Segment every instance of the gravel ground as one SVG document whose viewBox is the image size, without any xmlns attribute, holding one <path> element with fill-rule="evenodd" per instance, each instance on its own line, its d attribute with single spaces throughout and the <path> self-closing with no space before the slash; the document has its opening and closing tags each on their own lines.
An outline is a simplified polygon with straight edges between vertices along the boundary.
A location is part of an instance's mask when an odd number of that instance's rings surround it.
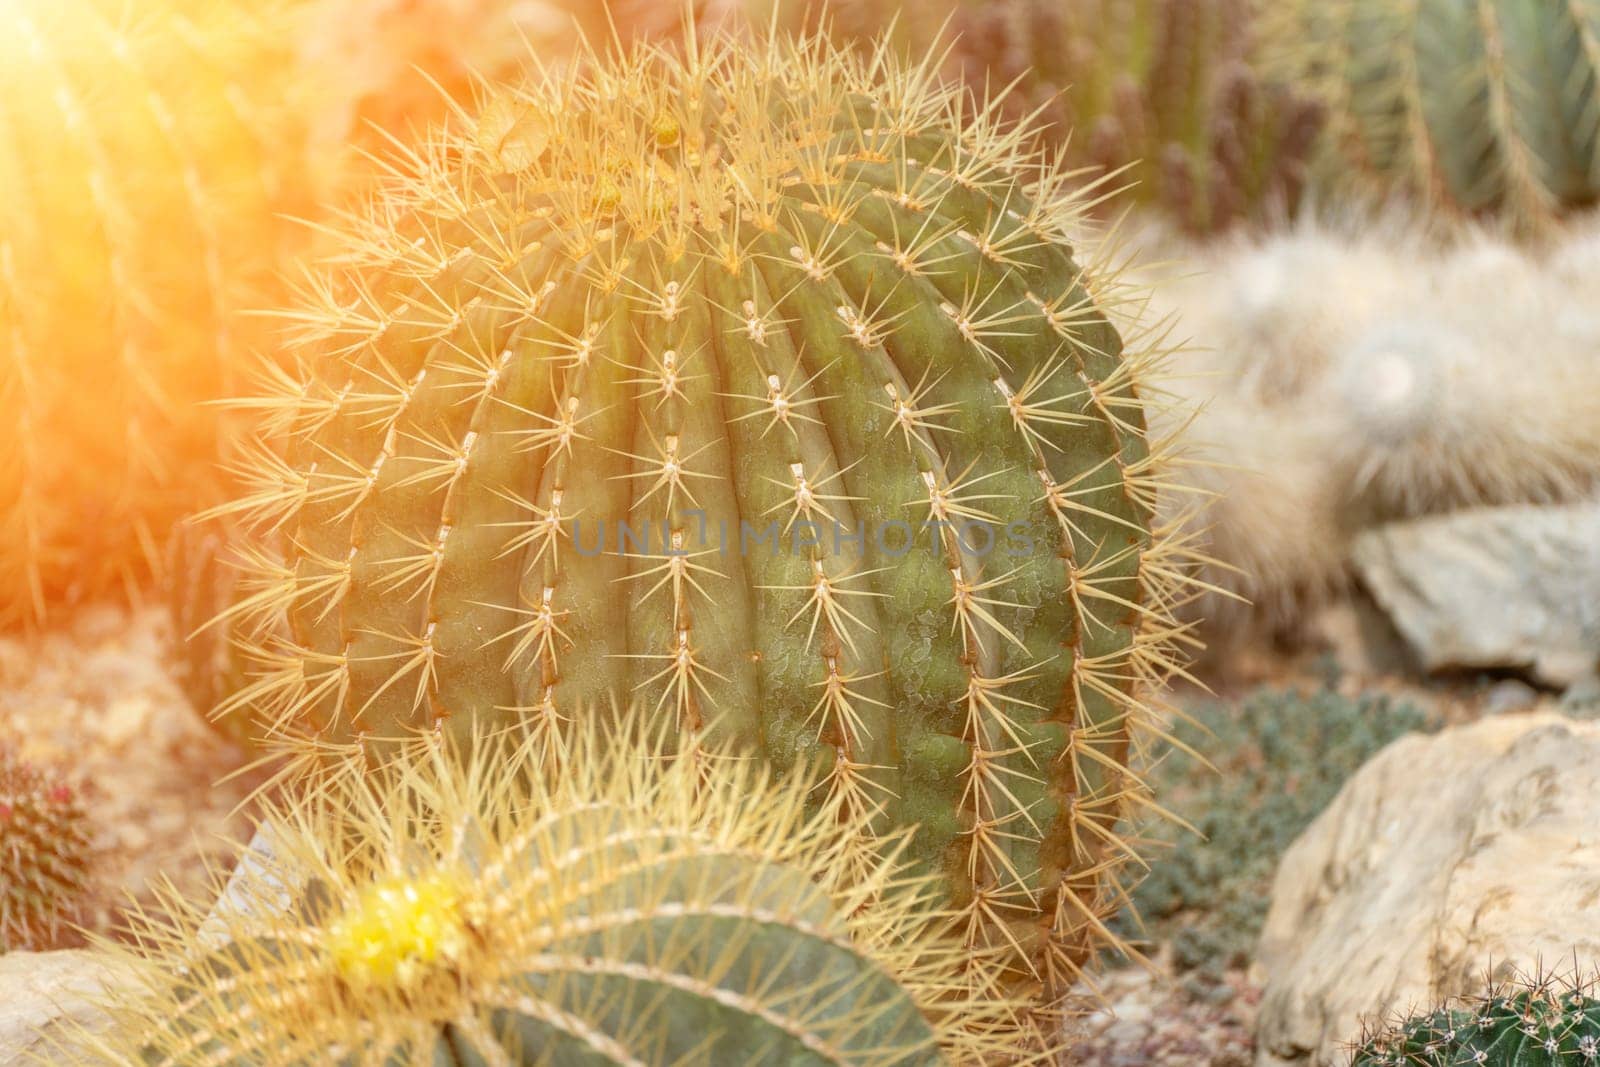
<svg viewBox="0 0 1600 1067">
<path fill-rule="evenodd" d="M 1066 1061 L 1077 1067 L 1250 1067 L 1253 1056 L 1251 1033 L 1260 990 L 1251 985 L 1243 972 L 1229 972 L 1224 981 L 1224 990 L 1214 998 L 1198 998 L 1165 972 L 1159 957 L 1154 968 L 1125 967 L 1100 977 L 1100 986 L 1107 1005 L 1079 1022 L 1080 1033 Z"/>
</svg>

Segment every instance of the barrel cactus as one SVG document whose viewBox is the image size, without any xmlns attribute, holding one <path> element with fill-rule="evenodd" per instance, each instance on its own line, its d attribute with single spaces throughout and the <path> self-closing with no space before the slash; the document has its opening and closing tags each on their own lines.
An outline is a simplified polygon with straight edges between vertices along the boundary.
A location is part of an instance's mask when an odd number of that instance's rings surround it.
<svg viewBox="0 0 1600 1067">
<path fill-rule="evenodd" d="M 722 38 L 590 63 L 491 100 L 468 135 L 419 151 L 414 171 L 346 235 L 342 266 L 310 284 L 290 354 L 303 373 L 260 401 L 262 435 L 232 514 L 258 531 L 238 551 L 255 565 L 233 617 L 255 644 L 256 678 L 228 702 L 275 739 L 374 749 L 434 728 L 459 737 L 512 720 L 548 730 L 586 708 L 636 700 L 693 737 L 730 737 L 786 772 L 821 759 L 848 821 L 878 835 L 915 824 L 914 858 L 942 874 L 976 945 L 1010 945 L 1019 971 L 1060 991 L 1094 950 L 1133 848 L 1117 831 L 1142 794 L 1132 765 L 1152 716 L 1142 696 L 1173 664 L 1171 607 L 1184 585 L 1183 542 L 1151 518 L 1169 447 L 1147 439 L 1141 383 L 1157 357 L 1125 348 L 1101 308 L 1123 298 L 1114 276 L 1077 263 L 1069 243 L 1082 203 L 1021 130 L 970 117 L 928 66 L 837 52 L 823 42 L 742 44 Z"/>
<path fill-rule="evenodd" d="M 236 0 L 15 0 L 0 6 L 0 122 L 7 140 L 0 158 L 0 418 L 0 626 L 32 626 L 66 603 L 126 588 L 150 571 L 170 524 L 204 498 L 216 452 L 217 411 L 203 404 L 242 384 L 235 374 L 250 340 L 233 311 L 261 299 L 281 227 L 273 212 L 294 208 L 290 184 L 279 181 L 294 153 L 281 127 L 283 48 L 275 6 Z"/>
<path fill-rule="evenodd" d="M 1297 0 L 1267 6 L 1264 63 L 1275 75 L 1311 90 L 1327 106 L 1333 171 L 1370 177 L 1380 191 L 1399 191 L 1466 213 L 1500 213 L 1521 229 L 1538 228 L 1563 209 L 1593 202 L 1600 191 L 1600 7 L 1594 0 L 1536 3 L 1515 0 Z"/>
<path fill-rule="evenodd" d="M 245 854 L 231 881 L 196 903 L 170 898 L 134 923 L 139 950 L 104 946 L 134 979 L 110 999 L 111 1036 L 79 1035 L 82 1062 L 280 1066 L 320 1063 L 910 1064 L 1000 1062 L 1032 1052 L 1015 1000 L 962 982 L 968 960 L 928 882 L 848 831 L 828 807 L 808 815 L 805 778 L 777 781 L 754 759 L 719 759 L 711 769 L 651 759 L 650 731 L 624 726 L 616 736 L 593 727 L 568 732 L 568 760 L 548 766 L 537 739 L 483 741 L 461 753 L 448 743 L 412 746 L 390 762 L 377 784 L 356 761 L 339 765 L 308 797 L 267 803 L 257 846 Z"/>
<path fill-rule="evenodd" d="M 40 950 L 57 946 L 71 921 L 80 915 L 90 890 L 92 863 L 92 837 L 82 798 L 71 783 L 25 760 L 6 744 L 0 744 L 0 951 Z"/>
<path fill-rule="evenodd" d="M 1517 976 L 1494 983 L 1484 994 L 1459 998 L 1428 1013 L 1421 1014 L 1368 1034 L 1356 1048 L 1353 1067 L 1552 1067 L 1569 1064 L 1590 1064 L 1600 1060 L 1600 1000 L 1593 977 L 1567 978 Z"/>
</svg>

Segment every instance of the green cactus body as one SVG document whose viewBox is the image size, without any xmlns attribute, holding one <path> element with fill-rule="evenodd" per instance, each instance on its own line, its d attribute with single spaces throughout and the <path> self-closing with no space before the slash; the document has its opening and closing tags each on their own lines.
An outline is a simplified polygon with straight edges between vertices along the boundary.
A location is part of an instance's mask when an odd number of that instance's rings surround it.
<svg viewBox="0 0 1600 1067">
<path fill-rule="evenodd" d="M 1329 107 L 1330 174 L 1359 173 L 1376 180 L 1380 189 L 1403 191 L 1466 212 L 1499 212 L 1521 227 L 1539 226 L 1561 210 L 1594 202 L 1600 185 L 1600 5 L 1591 0 L 1536 3 L 1499 0 L 1299 0 L 1271 6 L 1264 63 L 1278 76 L 1313 90 Z"/>
<path fill-rule="evenodd" d="M 230 313 L 260 296 L 280 228 L 273 211 L 291 209 L 276 178 L 295 154 L 272 120 L 279 112 L 274 6 L 231 0 L 178 4 L 165 0 L 14 0 L 0 8 L 0 393 L 6 414 L 0 421 L 0 626 L 37 625 L 54 607 L 122 589 L 147 574 L 171 523 L 206 497 L 217 450 L 217 412 L 204 404 L 236 386 L 248 333 Z"/>
<path fill-rule="evenodd" d="M 1019 968 L 1058 981 L 1085 960 L 1127 849 L 1115 830 L 1138 786 L 1129 769 L 1142 685 L 1165 669 L 1174 568 L 1164 529 L 1152 531 L 1151 504 L 1162 456 L 1147 445 L 1135 357 L 1107 323 L 1064 237 L 1077 208 L 1018 132 L 960 120 L 957 91 L 938 87 L 929 70 L 839 55 L 823 45 L 742 47 L 719 41 L 681 61 L 661 51 L 492 102 L 472 143 L 445 142 L 347 241 L 354 266 L 322 281 L 299 315 L 302 380 L 287 388 L 267 429 L 287 429 L 286 460 L 262 449 L 237 512 L 292 546 L 241 613 L 261 619 L 260 678 L 231 701 L 287 735 L 371 746 L 438 727 L 462 738 L 506 720 L 554 725 L 597 705 L 637 701 L 696 736 L 729 737 L 788 772 L 822 761 L 848 821 L 877 833 L 916 824 L 916 857 L 944 875 L 976 941 L 1015 944 Z"/>
<path fill-rule="evenodd" d="M 1353 1067 L 1552 1067 L 1600 1062 L 1600 1002 L 1592 979 L 1573 981 L 1519 978 L 1497 984 L 1485 994 L 1458 999 L 1427 1014 L 1418 1015 L 1364 1038 L 1354 1052 Z"/>
<path fill-rule="evenodd" d="M 89 884 L 91 842 L 86 811 L 75 788 L 23 760 L 0 744 L 0 951 L 40 950 L 56 946 L 69 921 L 81 914 Z"/>
<path fill-rule="evenodd" d="M 436 744 L 403 748 L 376 780 L 360 762 L 345 763 L 302 797 L 268 804 L 257 848 L 243 855 L 218 904 L 165 899 L 156 914 L 135 914 L 138 950 L 106 945 L 132 979 L 106 1006 L 115 1023 L 106 1034 L 75 1035 L 73 1052 L 106 1063 L 280 1066 L 316 1063 L 477 1064 L 911 1064 L 999 1062 L 1058 1045 L 1030 1046 L 1019 1003 L 997 995 L 992 957 L 979 987 L 962 987 L 968 952 L 949 931 L 931 885 L 842 827 L 833 808 L 807 814 L 807 779 L 775 783 L 759 762 L 720 756 L 708 767 L 654 760 L 635 722 L 614 737 L 594 724 L 568 735 L 569 759 L 546 764 L 539 741 L 479 740 L 469 754 Z"/>
<path fill-rule="evenodd" d="M 526 841 L 526 857 L 494 856 L 467 875 L 492 878 L 522 910 L 472 912 L 462 887 L 436 872 L 375 882 L 342 913 L 323 915 L 325 925 L 309 934 L 326 945 L 326 973 L 290 994 L 345 999 L 355 1015 L 363 999 L 409 998 L 420 1005 L 458 1000 L 462 969 L 485 988 L 472 1020 L 442 1012 L 430 1027 L 424 1011 L 413 1036 L 384 1051 L 406 1063 L 650 1063 L 923 1064 L 941 1061 L 935 1033 L 905 990 L 850 939 L 826 895 L 802 870 L 726 853 L 702 841 L 642 827 L 640 815 L 598 807 L 550 816 Z M 181 1017 L 151 1045 L 157 1062 L 190 1063 L 177 1051 L 192 1043 L 228 1062 L 312 1063 L 326 1048 L 327 1033 L 308 1028 L 298 1034 L 265 1030 L 257 1042 L 240 1032 L 208 1032 Z M 282 945 L 270 938 L 234 942 L 197 963 L 192 979 L 217 993 L 236 983 L 269 985 Z M 516 945 L 513 951 L 484 951 L 498 938 Z M 316 896 L 298 902 L 296 908 L 316 916 Z M 539 865 L 559 856 L 571 860 L 555 870 Z M 510 873 L 532 859 L 533 870 Z"/>
</svg>

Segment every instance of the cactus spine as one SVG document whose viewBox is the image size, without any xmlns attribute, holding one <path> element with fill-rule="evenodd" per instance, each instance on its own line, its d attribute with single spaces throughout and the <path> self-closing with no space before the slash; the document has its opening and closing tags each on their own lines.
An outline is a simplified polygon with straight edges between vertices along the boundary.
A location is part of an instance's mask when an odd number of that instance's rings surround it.
<svg viewBox="0 0 1600 1067">
<path fill-rule="evenodd" d="M 828 790 L 858 827 L 919 826 L 915 857 L 943 874 L 977 944 L 1012 945 L 1019 970 L 1063 989 L 1091 953 L 1131 848 L 1116 832 L 1141 788 L 1131 766 L 1150 715 L 1141 694 L 1172 666 L 1170 607 L 1182 584 L 1181 545 L 1150 517 L 1168 448 L 1147 440 L 1140 383 L 1153 357 L 1125 351 L 1096 302 L 1119 300 L 1116 279 L 1076 264 L 1067 243 L 1082 206 L 1021 130 L 970 117 L 928 66 L 903 67 L 884 50 L 858 58 L 820 43 L 737 45 L 724 39 L 600 60 L 491 101 L 470 140 L 448 139 L 421 152 L 416 173 L 346 237 L 350 267 L 318 281 L 298 313 L 300 378 L 260 401 L 263 433 L 287 436 L 285 453 L 259 448 L 234 512 L 260 529 L 255 593 L 238 610 L 257 624 L 260 676 L 231 706 L 266 718 L 274 735 L 369 747 L 436 726 L 460 737 L 508 719 L 549 726 L 587 706 L 636 699 L 691 733 L 731 737 L 786 771 L 820 757 L 830 764 Z"/>
<path fill-rule="evenodd" d="M 324 79 L 329 103 L 315 119 L 312 136 L 331 152 L 352 144 L 373 155 L 384 156 L 392 138 L 408 140 L 447 118 L 452 104 L 469 105 L 478 82 L 511 80 L 530 61 L 529 44 L 541 58 L 570 55 L 580 34 L 596 41 L 610 41 L 614 30 L 624 40 L 670 38 L 680 30 L 686 4 L 651 0 L 402 0 L 313 0 L 302 5 L 301 63 Z M 703 26 L 730 17 L 735 0 L 694 0 L 695 19 Z"/>
<path fill-rule="evenodd" d="M 91 842 L 87 815 L 78 792 L 69 784 L 24 761 L 8 747 L 0 743 L 0 952 L 54 948 L 65 931 L 65 925 L 80 913 L 89 887 Z"/>
<path fill-rule="evenodd" d="M 756 761 L 720 757 L 711 766 L 661 762 L 633 723 L 612 734 L 593 724 L 565 737 L 567 759 L 546 765 L 542 739 L 479 741 L 468 754 L 429 742 L 400 753 L 376 781 L 359 761 L 344 762 L 298 802 L 271 802 L 264 814 L 270 858 L 246 857 L 209 919 L 207 903 L 162 902 L 171 919 L 141 916 L 135 927 L 143 954 L 111 948 L 139 977 L 135 991 L 112 1000 L 113 1037 L 82 1037 L 95 1062 L 165 1064 L 451 1063 L 759 1063 L 901 1065 L 1016 1057 L 1031 1051 L 1015 1021 L 1023 1006 L 993 993 L 997 972 L 987 962 L 987 994 L 978 997 L 964 979 L 966 952 L 936 905 L 937 890 L 843 828 L 830 807 L 808 815 L 804 776 L 777 784 Z"/>
<path fill-rule="evenodd" d="M 841 41 L 873 34 L 894 18 L 905 44 L 918 54 L 948 41 L 950 67 L 974 88 L 1016 84 L 1005 105 L 1009 116 L 1036 114 L 1075 165 L 1093 167 L 1140 200 L 1160 206 L 1188 231 L 1213 232 L 1267 208 L 1289 209 L 1298 202 L 1308 159 L 1321 125 L 1321 107 L 1290 83 L 1264 81 L 1255 70 L 1255 21 L 1251 0 L 950 0 L 904 6 L 876 0 L 842 0 L 823 10 Z"/>
<path fill-rule="evenodd" d="M 271 268 L 276 229 L 272 211 L 289 207 L 274 176 L 292 150 L 275 129 L 277 107 L 256 109 L 252 101 L 281 96 L 270 84 L 279 59 L 273 6 L 226 0 L 179 4 L 163 0 L 14 0 L 0 13 L 0 355 L 0 627 L 41 623 L 48 607 L 121 589 L 147 572 L 170 523 L 204 497 L 216 450 L 216 412 L 200 403 L 223 395 L 245 342 L 232 311 L 261 295 L 257 285 Z"/>
<path fill-rule="evenodd" d="M 1354 171 L 1375 180 L 1380 190 L 1397 190 L 1465 212 L 1499 212 L 1521 229 L 1541 226 L 1560 210 L 1595 201 L 1600 184 L 1600 2 L 1579 0 L 1532 4 L 1513 0 L 1295 0 L 1267 6 L 1264 63 L 1276 75 L 1310 88 L 1328 106 L 1335 171 Z"/>
<path fill-rule="evenodd" d="M 1457 999 L 1426 1014 L 1419 1015 L 1367 1035 L 1354 1052 L 1353 1067 L 1512 1067 L 1553 1067 L 1600 1062 L 1600 1002 L 1592 976 L 1577 980 L 1517 976 L 1495 984 L 1481 995 Z"/>
</svg>

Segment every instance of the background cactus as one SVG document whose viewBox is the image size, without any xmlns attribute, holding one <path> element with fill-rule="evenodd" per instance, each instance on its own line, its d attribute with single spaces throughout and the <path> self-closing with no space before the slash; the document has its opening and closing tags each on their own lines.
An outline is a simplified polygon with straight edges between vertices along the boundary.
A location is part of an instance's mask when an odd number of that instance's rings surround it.
<svg viewBox="0 0 1600 1067">
<path fill-rule="evenodd" d="M 1351 538 L 1379 522 L 1482 506 L 1581 502 L 1600 489 L 1600 328 L 1591 297 L 1594 235 L 1583 230 L 1530 247 L 1479 229 L 1427 225 L 1401 214 L 1316 218 L 1308 214 L 1284 231 L 1197 244 L 1153 226 L 1134 236 L 1138 262 L 1185 264 L 1146 272 L 1153 312 L 1174 322 L 1174 333 L 1189 346 L 1168 385 L 1200 410 L 1184 431 L 1195 460 L 1182 479 L 1220 497 L 1205 517 L 1205 550 L 1222 564 L 1204 574 L 1209 592 L 1188 607 L 1206 623 L 1212 651 L 1256 628 L 1294 639 L 1314 611 L 1346 587 Z"/>
<path fill-rule="evenodd" d="M 1122 896 L 1116 875 L 1133 853 L 1116 828 L 1141 795 L 1133 764 L 1151 716 L 1142 695 L 1173 666 L 1171 605 L 1182 593 L 1184 544 L 1150 517 L 1170 448 L 1146 438 L 1142 385 L 1155 356 L 1127 351 L 1099 308 L 1125 299 L 1112 274 L 1077 264 L 1068 243 L 1082 205 L 1022 131 L 971 118 L 928 66 L 835 52 L 824 43 L 738 45 L 722 38 L 559 75 L 491 101 L 469 139 L 444 138 L 344 237 L 346 268 L 315 280 L 296 316 L 298 377 L 261 401 L 263 435 L 287 437 L 283 453 L 259 446 L 234 512 L 261 533 L 245 546 L 256 591 L 234 613 L 256 634 L 258 677 L 230 706 L 265 719 L 274 736 L 369 747 L 436 727 L 459 736 L 511 719 L 545 726 L 611 699 L 637 700 L 690 733 L 729 736 L 786 770 L 825 758 L 829 795 L 874 833 L 918 824 L 913 856 L 944 875 L 975 945 L 1012 945 L 1019 971 L 1064 989 Z"/>
<path fill-rule="evenodd" d="M 1408 306 L 1394 299 L 1384 316 L 1354 335 L 1337 351 L 1325 377 L 1307 398 L 1347 433 L 1329 432 L 1350 514 L 1366 521 L 1486 505 L 1575 501 L 1591 497 L 1600 481 L 1600 319 L 1589 296 L 1592 280 L 1564 279 L 1546 268 L 1543 257 L 1489 238 L 1469 236 L 1433 258 L 1422 299 Z"/>
<path fill-rule="evenodd" d="M 0 742 L 0 952 L 54 948 L 68 932 L 66 926 L 81 915 L 90 887 L 92 837 L 85 808 L 75 786 L 25 761 L 7 745 Z"/>
<path fill-rule="evenodd" d="M 1594 977 L 1545 977 L 1516 976 L 1492 983 L 1484 994 L 1455 1000 L 1427 1013 L 1392 1024 L 1366 1036 L 1355 1049 L 1353 1067 L 1455 1067 L 1469 1064 L 1484 1067 L 1554 1067 L 1571 1064 L 1588 1064 L 1600 1059 L 1600 1001 Z"/>
<path fill-rule="evenodd" d="M 1505 0 L 1296 0 L 1265 6 L 1262 63 L 1272 75 L 1312 91 L 1327 107 L 1333 175 L 1360 174 L 1382 191 L 1399 191 L 1467 213 L 1497 212 L 1521 228 L 1540 226 L 1565 209 L 1592 203 L 1600 189 L 1600 6 L 1593 0 L 1541 3 Z"/>
<path fill-rule="evenodd" d="M 1265 82 L 1254 69 L 1255 21 L 1252 0 L 952 0 L 908 5 L 872 0 L 838 0 L 833 4 L 785 5 L 780 10 L 803 11 L 830 21 L 840 40 L 871 36 L 897 18 L 902 42 L 916 55 L 948 42 L 950 67 L 976 89 L 1017 84 L 1005 105 L 1014 118 L 1037 111 L 1071 163 L 1118 175 L 1108 185 L 1130 185 L 1133 197 L 1162 206 L 1187 230 L 1215 230 L 1264 211 L 1292 209 L 1299 200 L 1306 164 L 1321 125 L 1321 107 L 1289 82 Z"/>
<path fill-rule="evenodd" d="M 263 295 L 280 229 L 273 212 L 295 207 L 283 180 L 297 161 L 291 140 L 279 127 L 284 49 L 276 7 L 233 0 L 16 0 L 0 7 L 0 122 L 7 138 L 0 158 L 0 439 L 0 626 L 33 625 L 64 604 L 132 585 L 151 569 L 170 523 L 205 498 L 216 453 L 217 412 L 202 404 L 236 385 L 234 368 L 249 340 L 233 312 Z"/>
<path fill-rule="evenodd" d="M 136 978 L 131 992 L 112 996 L 113 1037 L 84 1036 L 77 1050 L 98 1062 L 303 1064 L 338 1056 L 351 1062 L 909 1064 L 1005 1061 L 1040 1049 L 1018 1020 L 1025 1008 L 996 994 L 993 961 L 977 960 L 986 985 L 967 982 L 968 955 L 937 905 L 937 890 L 850 832 L 832 804 L 808 816 L 804 775 L 777 784 L 756 761 L 720 757 L 706 766 L 653 759 L 659 745 L 648 727 L 589 723 L 564 737 L 568 758 L 546 765 L 544 739 L 479 741 L 468 754 L 427 743 L 398 754 L 376 784 L 360 761 L 344 762 L 297 802 L 271 801 L 262 815 L 270 853 L 248 852 L 208 918 L 209 902 L 164 901 L 171 920 L 144 914 L 133 931 L 141 951 L 106 947 Z"/>
</svg>

